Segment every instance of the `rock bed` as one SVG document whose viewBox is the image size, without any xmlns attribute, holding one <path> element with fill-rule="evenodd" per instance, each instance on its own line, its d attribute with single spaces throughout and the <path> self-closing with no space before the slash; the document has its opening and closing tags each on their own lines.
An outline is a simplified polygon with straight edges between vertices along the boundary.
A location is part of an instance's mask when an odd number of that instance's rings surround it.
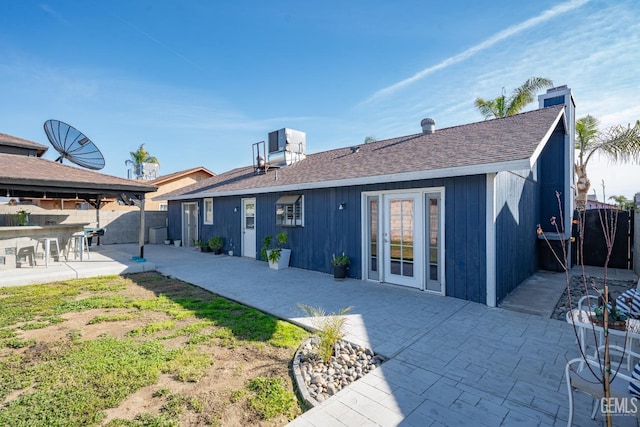
<svg viewBox="0 0 640 427">
<path fill-rule="evenodd" d="M 322 402 L 353 382 L 358 380 L 371 371 L 377 368 L 382 362 L 382 358 L 376 355 L 369 349 L 342 340 L 336 344 L 335 351 L 329 363 L 324 363 L 316 351 L 315 340 L 308 340 L 301 348 L 298 353 L 301 378 L 304 384 L 299 384 L 300 388 L 305 387 L 310 397 L 317 402 Z"/>
<path fill-rule="evenodd" d="M 582 276 L 576 275 L 571 278 L 569 287 L 570 291 L 572 308 L 576 309 L 580 298 L 585 295 L 585 290 Z M 613 280 L 608 277 L 607 282 L 611 296 L 615 298 L 623 292 L 636 286 L 636 281 Z M 551 318 L 565 321 L 567 311 L 569 311 L 569 301 L 566 287 L 555 308 Z M 591 294 L 596 294 L 592 284 L 593 282 L 599 290 L 603 288 L 603 279 L 592 277 L 586 277 L 588 287 Z"/>
</svg>

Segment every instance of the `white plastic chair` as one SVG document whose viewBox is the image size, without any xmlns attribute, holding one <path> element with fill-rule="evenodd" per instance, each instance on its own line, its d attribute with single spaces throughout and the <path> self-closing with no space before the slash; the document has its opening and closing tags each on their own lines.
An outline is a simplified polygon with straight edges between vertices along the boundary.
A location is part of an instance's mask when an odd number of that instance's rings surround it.
<svg viewBox="0 0 640 427">
<path fill-rule="evenodd" d="M 595 377 L 589 367 L 582 368 L 585 360 L 581 357 L 570 360 L 565 366 L 565 376 L 569 400 L 569 413 L 567 426 L 571 427 L 573 422 L 574 405 L 573 398 L 573 390 L 588 394 L 594 399 L 591 416 L 594 420 L 600 402 L 604 395 L 604 389 L 600 379 Z M 640 354 L 618 346 L 610 345 L 611 363 L 611 377 L 610 397 L 620 399 L 625 398 L 630 399 L 634 397 L 629 390 L 630 381 L 640 387 L 640 379 L 633 379 L 630 371 L 623 368 L 627 366 L 625 360 L 629 357 L 639 358 Z M 597 375 L 601 378 L 603 367 L 594 352 L 594 356 L 589 356 L 586 361 Z M 598 348 L 602 359 L 604 359 L 604 345 Z M 635 416 L 640 419 L 640 411 L 636 411 Z"/>
</svg>

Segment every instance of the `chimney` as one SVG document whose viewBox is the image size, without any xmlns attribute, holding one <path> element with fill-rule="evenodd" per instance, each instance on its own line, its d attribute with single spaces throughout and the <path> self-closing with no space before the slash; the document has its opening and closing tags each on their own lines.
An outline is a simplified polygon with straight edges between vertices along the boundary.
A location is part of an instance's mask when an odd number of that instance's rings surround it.
<svg viewBox="0 0 640 427">
<path fill-rule="evenodd" d="M 423 134 L 431 134 L 435 132 L 435 120 L 431 118 L 426 118 L 421 121 L 421 125 Z"/>
</svg>

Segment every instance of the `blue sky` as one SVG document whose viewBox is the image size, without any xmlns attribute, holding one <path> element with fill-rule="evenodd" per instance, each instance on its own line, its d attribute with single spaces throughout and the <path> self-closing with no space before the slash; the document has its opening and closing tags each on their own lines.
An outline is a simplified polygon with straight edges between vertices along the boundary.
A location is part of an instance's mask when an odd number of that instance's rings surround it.
<svg viewBox="0 0 640 427">
<path fill-rule="evenodd" d="M 585 0 L 520 2 L 506 1 L 477 2 L 456 0 L 444 2 L 404 1 L 303 2 L 299 1 L 72 1 L 38 2 L 24 0 L 0 4 L 0 132 L 49 145 L 41 125 L 51 117 L 67 122 L 87 134 L 103 152 L 106 162 L 105 173 L 126 177 L 125 160 L 141 143 L 160 160 L 162 175 L 201 165 L 217 173 L 251 163 L 251 144 L 265 139 L 270 131 L 285 127 L 306 131 L 308 153 L 361 143 L 367 135 L 382 139 L 420 132 L 420 119 L 434 117 L 437 129 L 483 120 L 472 104 L 476 97 L 493 98 L 505 88 L 508 93 L 531 76 L 541 76 L 572 88 L 579 117 L 592 113 L 606 125 L 634 123 L 640 116 L 640 3 L 636 0 L 601 1 Z M 640 165 L 614 166 L 600 160 L 588 169 L 593 186 L 602 200 L 601 180 L 605 180 L 606 196 L 622 194 L 630 198 L 640 190 Z M 56 154 L 52 147 L 44 157 L 55 159 Z"/>
</svg>

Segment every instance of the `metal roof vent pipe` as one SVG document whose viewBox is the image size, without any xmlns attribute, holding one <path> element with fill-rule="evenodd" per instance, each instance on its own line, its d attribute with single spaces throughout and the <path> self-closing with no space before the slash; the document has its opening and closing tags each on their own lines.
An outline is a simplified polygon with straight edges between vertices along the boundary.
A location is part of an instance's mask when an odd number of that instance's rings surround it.
<svg viewBox="0 0 640 427">
<path fill-rule="evenodd" d="M 435 131 L 435 120 L 431 118 L 425 118 L 421 121 L 421 125 L 423 134 L 433 134 Z"/>
</svg>

